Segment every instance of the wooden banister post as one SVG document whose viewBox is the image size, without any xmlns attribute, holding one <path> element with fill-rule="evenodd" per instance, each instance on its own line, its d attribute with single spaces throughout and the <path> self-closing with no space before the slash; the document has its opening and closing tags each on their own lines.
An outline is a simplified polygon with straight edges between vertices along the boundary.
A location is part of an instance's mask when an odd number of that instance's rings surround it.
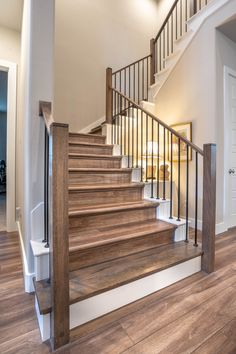
<svg viewBox="0 0 236 354">
<path fill-rule="evenodd" d="M 151 56 L 150 67 L 150 85 L 153 85 L 155 82 L 155 59 L 156 61 L 155 54 L 155 41 L 156 40 L 152 39 L 150 41 L 150 52 Z"/>
<path fill-rule="evenodd" d="M 52 304 L 51 321 L 51 343 L 54 350 L 68 343 L 69 341 L 69 246 L 68 223 L 68 143 L 69 133 L 67 124 L 52 123 L 50 127 L 49 146 L 49 173 L 50 177 L 49 188 L 49 210 L 50 256 L 50 272 Z"/>
<path fill-rule="evenodd" d="M 112 86 L 112 70 L 111 68 L 107 68 L 106 71 L 106 123 L 108 124 L 112 124 L 112 115 L 113 103 Z"/>
<path fill-rule="evenodd" d="M 214 272 L 215 260 L 215 234 L 216 212 L 216 144 L 204 144 L 203 167 L 203 214 L 202 218 L 203 222 L 202 231 L 202 248 L 204 253 L 202 259 L 202 270 L 208 273 Z"/>
</svg>

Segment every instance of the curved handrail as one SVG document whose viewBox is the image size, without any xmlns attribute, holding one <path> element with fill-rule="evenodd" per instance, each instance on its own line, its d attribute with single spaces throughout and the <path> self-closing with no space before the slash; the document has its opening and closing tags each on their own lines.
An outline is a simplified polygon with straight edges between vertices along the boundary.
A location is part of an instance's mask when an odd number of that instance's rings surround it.
<svg viewBox="0 0 236 354">
<path fill-rule="evenodd" d="M 41 101 L 39 105 L 39 115 L 44 118 L 44 122 L 48 132 L 49 135 L 50 131 L 50 128 L 51 126 L 54 122 L 54 120 L 52 116 L 52 106 L 51 102 L 45 102 Z"/>
<path fill-rule="evenodd" d="M 163 23 L 154 40 L 156 42 L 160 36 L 163 30 L 172 14 L 176 6 L 179 1 L 180 0 L 175 0 L 171 8 L 166 17 L 166 18 Z"/>
<path fill-rule="evenodd" d="M 182 136 L 176 131 L 158 118 L 151 113 L 146 110 L 130 99 L 117 90 L 113 88 L 112 90 L 116 93 L 122 97 L 127 101 L 131 103 L 131 105 L 137 108 L 157 122 L 167 130 L 178 138 L 198 153 L 203 156 L 203 150 L 201 149 L 196 145 L 187 139 Z"/>
</svg>

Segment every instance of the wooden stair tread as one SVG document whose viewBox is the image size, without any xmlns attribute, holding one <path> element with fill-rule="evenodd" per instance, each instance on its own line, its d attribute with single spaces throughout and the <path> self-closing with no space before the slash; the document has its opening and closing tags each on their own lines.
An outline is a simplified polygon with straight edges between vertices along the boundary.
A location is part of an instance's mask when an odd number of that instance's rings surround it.
<svg viewBox="0 0 236 354">
<path fill-rule="evenodd" d="M 81 133 L 69 132 L 69 137 L 72 136 L 81 136 L 90 137 L 92 136 L 100 138 L 101 136 L 102 135 L 98 135 L 87 133 Z M 105 135 L 104 138 L 105 140 Z"/>
<path fill-rule="evenodd" d="M 105 227 L 92 228 L 89 230 L 82 232 L 70 232 L 69 243 L 69 247 L 70 253 L 75 252 L 79 250 L 83 250 L 109 244 L 141 237 L 152 234 L 157 234 L 164 231 L 174 231 L 176 227 L 172 224 L 167 223 L 159 220 L 154 219 L 152 220 L 144 221 L 120 225 L 116 225 L 112 227 Z"/>
<path fill-rule="evenodd" d="M 174 266 L 183 262 L 202 255 L 202 250 L 198 247 L 194 247 L 192 243 L 186 243 L 184 241 L 170 244 L 138 253 L 102 263 L 71 272 L 69 285 L 70 289 L 70 304 L 72 304 L 93 296 L 118 287 L 152 274 Z M 44 280 L 35 283 L 36 296 L 38 300 L 40 312 L 44 314 L 51 312 L 51 303 L 50 285 Z"/>
<path fill-rule="evenodd" d="M 110 204 L 93 205 L 89 207 L 88 206 L 84 207 L 79 208 L 81 209 L 75 208 L 71 208 L 69 212 L 69 216 L 90 215 L 95 215 L 105 213 L 112 213 L 118 211 L 122 211 L 129 210 L 133 209 L 133 210 L 146 208 L 147 207 L 155 207 L 159 206 L 159 202 L 154 202 L 142 200 L 143 201 L 135 202 L 131 202 L 133 203 L 127 202 L 114 204 Z"/>
<path fill-rule="evenodd" d="M 104 159 L 114 159 L 121 160 L 122 158 L 122 156 L 110 155 L 106 155 L 90 154 L 73 153 L 69 153 L 69 159 L 70 157 L 75 158 L 79 158 L 83 157 L 84 158 L 91 158 L 95 159 L 93 158 Z"/>
<path fill-rule="evenodd" d="M 134 183 L 120 184 L 112 184 L 88 185 L 73 185 L 69 186 L 69 191 L 90 191 L 105 190 L 124 189 L 139 188 L 143 188 L 145 184 L 141 182 L 132 182 Z"/>
<path fill-rule="evenodd" d="M 82 146 L 80 145 L 85 146 L 83 145 L 88 146 L 92 146 L 96 148 L 97 147 L 105 147 L 112 148 L 115 146 L 111 144 L 104 144 L 89 142 L 70 142 L 69 140 L 69 145 L 75 145 Z"/>
<path fill-rule="evenodd" d="M 94 172 L 94 173 L 98 172 L 107 173 L 113 173 L 132 172 L 132 169 L 130 168 L 69 168 L 69 172 L 86 172 L 90 173 Z"/>
</svg>

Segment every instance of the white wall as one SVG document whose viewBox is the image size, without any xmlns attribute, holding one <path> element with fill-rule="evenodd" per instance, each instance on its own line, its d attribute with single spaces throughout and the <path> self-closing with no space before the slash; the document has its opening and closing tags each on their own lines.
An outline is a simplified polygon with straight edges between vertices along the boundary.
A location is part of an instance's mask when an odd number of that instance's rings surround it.
<svg viewBox="0 0 236 354">
<path fill-rule="evenodd" d="M 53 47 L 54 25 L 54 0 L 25 0 L 24 7 L 22 33 L 21 64 L 20 82 L 19 117 L 17 136 L 18 136 L 17 179 L 17 188 L 20 192 L 19 196 L 18 205 L 20 209 L 20 222 L 28 266 L 29 273 L 33 271 L 33 259 L 30 247 L 30 239 L 33 238 L 32 231 L 32 210 L 38 207 L 43 200 L 43 188 L 44 174 L 43 167 L 44 129 L 42 119 L 38 117 L 39 100 L 52 101 Z M 41 219 L 40 224 L 43 230 L 43 219 Z"/>
<path fill-rule="evenodd" d="M 0 59 L 13 62 L 17 64 L 19 64 L 20 60 L 20 33 L 16 31 L 0 26 Z"/>
<path fill-rule="evenodd" d="M 157 1 L 151 0 L 103 0 L 93 1 L 81 0 L 77 1 L 69 0 L 57 0 L 55 16 L 55 47 L 54 116 L 57 121 L 69 122 L 71 130 L 77 131 L 104 116 L 105 108 L 105 69 L 109 66 L 115 70 L 148 54 L 149 50 L 150 39 L 155 36 L 160 25 L 158 22 L 159 16 Z M 162 0 L 161 3 L 167 2 Z"/>
<path fill-rule="evenodd" d="M 201 147 L 206 143 L 217 143 L 217 222 L 220 229 L 224 227 L 223 223 L 224 219 L 223 186 L 224 177 L 223 170 L 224 129 L 223 128 L 224 111 L 223 103 L 223 66 L 227 64 L 234 69 L 236 65 L 236 49 L 235 44 L 226 38 L 216 30 L 219 25 L 236 12 L 236 1 L 231 1 L 210 17 L 203 25 L 185 52 L 172 73 L 157 95 L 156 100 L 156 113 L 160 119 L 164 120 L 168 124 L 191 121 L 193 122 L 193 139 L 194 143 Z M 200 199 L 200 207 L 202 203 L 202 199 Z M 202 187 L 200 184 L 200 192 Z"/>
</svg>

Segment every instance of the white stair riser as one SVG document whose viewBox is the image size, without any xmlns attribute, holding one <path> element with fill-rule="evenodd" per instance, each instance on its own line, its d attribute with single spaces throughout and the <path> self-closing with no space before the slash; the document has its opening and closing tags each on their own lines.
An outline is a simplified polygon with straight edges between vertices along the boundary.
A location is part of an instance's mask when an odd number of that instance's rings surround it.
<svg viewBox="0 0 236 354">
<path fill-rule="evenodd" d="M 201 270 L 201 257 L 197 257 L 187 261 L 141 279 L 135 281 L 104 293 L 79 302 L 70 306 L 70 329 L 74 328 L 113 311 L 131 303 L 164 288 L 196 273 Z M 49 329 L 50 319 L 50 315 L 40 315 L 39 321 L 41 325 L 40 329 L 44 336 L 43 339 L 44 341 L 50 338 L 50 333 Z"/>
</svg>

